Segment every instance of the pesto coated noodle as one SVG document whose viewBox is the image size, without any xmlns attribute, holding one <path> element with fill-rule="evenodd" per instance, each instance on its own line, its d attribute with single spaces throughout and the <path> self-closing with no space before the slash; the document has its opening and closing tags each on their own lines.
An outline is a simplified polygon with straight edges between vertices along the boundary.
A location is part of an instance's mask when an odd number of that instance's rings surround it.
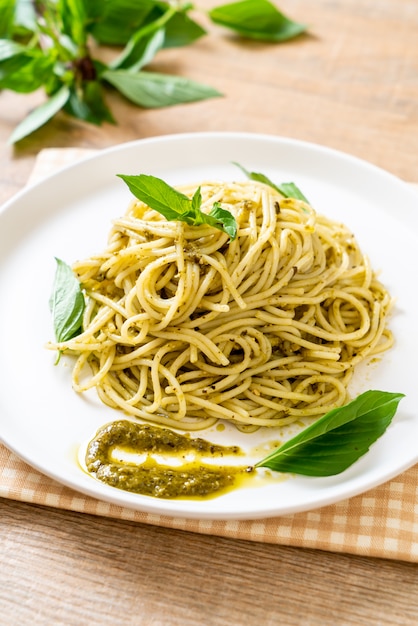
<svg viewBox="0 0 418 626">
<path fill-rule="evenodd" d="M 237 238 L 231 242 L 227 234 L 208 225 L 192 226 L 176 221 L 170 222 L 138 200 L 132 202 L 124 216 L 114 221 L 106 250 L 72 266 L 87 295 L 82 334 L 65 342 L 48 345 L 78 356 L 72 373 L 74 389 L 79 393 L 95 387 L 103 403 L 137 418 L 190 431 L 208 427 L 220 419 L 230 420 L 243 430 L 288 424 L 302 417 L 320 415 L 347 402 L 347 386 L 358 363 L 389 348 L 394 343 L 386 322 L 392 299 L 362 253 L 352 233 L 345 226 L 317 214 L 306 202 L 283 197 L 263 183 L 249 181 L 236 183 L 202 182 L 203 212 L 218 201 L 235 216 L 238 226 Z M 191 198 L 198 185 L 178 188 Z"/>
</svg>

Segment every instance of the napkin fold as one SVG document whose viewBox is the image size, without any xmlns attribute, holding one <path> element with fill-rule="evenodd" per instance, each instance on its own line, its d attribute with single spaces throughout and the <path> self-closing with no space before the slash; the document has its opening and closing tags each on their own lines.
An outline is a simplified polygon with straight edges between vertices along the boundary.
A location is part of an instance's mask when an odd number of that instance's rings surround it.
<svg viewBox="0 0 418 626">
<path fill-rule="evenodd" d="M 304 513 L 257 520 L 192 520 L 146 513 L 100 501 L 74 491 L 45 476 L 28 465 L 4 446 L 0 445 L 0 497 L 91 514 L 116 518 L 211 535 L 298 547 L 311 548 L 343 553 L 418 562 L 418 464 L 396 478 L 363 494 L 335 504 Z M 73 163 L 83 157 L 94 154 L 93 150 L 59 148 L 40 151 L 28 184 L 33 183 L 62 167 Z"/>
</svg>

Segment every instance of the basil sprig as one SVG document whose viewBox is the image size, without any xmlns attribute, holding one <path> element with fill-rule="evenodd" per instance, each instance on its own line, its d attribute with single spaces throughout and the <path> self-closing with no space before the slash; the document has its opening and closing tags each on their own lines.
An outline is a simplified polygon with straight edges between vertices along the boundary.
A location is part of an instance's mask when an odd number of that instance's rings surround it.
<svg viewBox="0 0 418 626">
<path fill-rule="evenodd" d="M 33 3 L 26 0 L 0 0 L 0 91 L 4 89 L 26 94 L 43 88 L 47 100 L 34 110 L 16 127 L 10 138 L 11 143 L 18 142 L 51 120 L 59 111 L 92 124 L 116 123 L 106 101 L 106 91 L 113 89 L 141 108 L 163 107 L 221 96 L 220 92 L 213 87 L 184 77 L 147 71 L 147 67 L 162 49 L 187 46 L 208 33 L 190 14 L 194 8 L 192 3 L 155 0 L 40 0 Z M 268 0 L 244 0 L 230 5 L 220 6 L 206 14 L 212 21 L 238 32 L 244 37 L 262 39 L 273 42 L 286 40 L 299 34 L 301 26 L 285 18 Z M 111 46 L 115 53 L 113 59 L 107 63 L 93 56 L 91 42 L 97 50 L 100 45 Z"/>
<path fill-rule="evenodd" d="M 57 342 L 64 342 L 80 334 L 82 327 L 82 320 L 85 307 L 85 299 L 79 282 L 73 272 L 71 267 L 60 259 L 56 258 L 57 264 L 52 293 L 49 303 L 53 319 L 55 338 Z"/>
<path fill-rule="evenodd" d="M 203 224 L 207 224 L 227 233 L 231 240 L 236 239 L 237 229 L 237 224 L 233 215 L 227 210 L 222 208 L 220 202 L 215 202 L 210 212 L 206 214 L 201 209 L 202 200 L 200 186 L 196 191 L 191 199 L 171 186 L 161 179 L 155 176 L 142 174 L 138 175 L 124 175 L 117 175 L 127 184 L 133 195 L 161 214 L 169 221 L 177 220 L 196 226 Z"/>
<path fill-rule="evenodd" d="M 384 433 L 391 422 L 403 394 L 372 390 L 360 395 L 355 399 L 342 407 L 331 410 L 322 417 L 256 464 L 256 467 L 266 467 L 279 472 L 288 472 L 310 476 L 329 476 L 341 473 L 367 452 L 372 444 Z"/>
<path fill-rule="evenodd" d="M 235 165 L 240 168 L 243 173 L 251 180 L 264 183 L 268 185 L 277 191 L 282 195 L 287 198 L 292 198 L 296 199 L 301 200 L 309 204 L 309 202 L 305 196 L 295 183 L 291 182 L 287 182 L 279 184 L 275 183 L 265 175 L 263 173 L 255 172 L 248 171 L 245 167 L 238 163 L 234 162 Z"/>
</svg>

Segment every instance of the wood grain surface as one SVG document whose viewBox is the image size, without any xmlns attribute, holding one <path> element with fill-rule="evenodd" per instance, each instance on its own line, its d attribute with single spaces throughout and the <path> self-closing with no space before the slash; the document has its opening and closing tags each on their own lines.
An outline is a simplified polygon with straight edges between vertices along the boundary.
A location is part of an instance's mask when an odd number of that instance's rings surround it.
<svg viewBox="0 0 418 626">
<path fill-rule="evenodd" d="M 74 513 L 5 500 L 0 501 L 0 624 L 39 625 L 223 625 L 414 625 L 418 623 L 417 567 L 410 564 L 211 537 Z M 10 197 L 25 184 L 39 150 L 49 147 L 79 147 L 100 149 L 137 138 L 183 132 L 228 130 L 268 133 L 311 141 L 344 151 L 367 160 L 410 182 L 418 182 L 418 4 L 416 0 L 281 0 L 276 4 L 288 15 L 309 25 L 309 33 L 283 45 L 244 42 L 196 13 L 196 18 L 208 27 L 209 35 L 189 48 L 160 52 L 152 66 L 152 70 L 180 74 L 218 88 L 224 97 L 168 109 L 142 111 L 110 92 L 107 100 L 119 124 L 94 127 L 62 115 L 13 148 L 6 142 L 15 125 L 43 98 L 41 92 L 26 97 L 4 91 L 0 96 L 0 202 Z M 197 6 L 205 10 L 222 2 L 196 0 Z"/>
<path fill-rule="evenodd" d="M 3 501 L 0 510 L 2 565 L 0 593 L 0 623 L 7 624 L 125 625 L 182 626 L 243 625 L 265 626 L 310 624 L 322 626 L 340 624 L 356 626 L 366 624 L 416 626 L 418 611 L 417 589 L 418 571 L 413 564 L 341 555 L 204 536 L 122 521 L 115 521 L 74 513 Z"/>
</svg>

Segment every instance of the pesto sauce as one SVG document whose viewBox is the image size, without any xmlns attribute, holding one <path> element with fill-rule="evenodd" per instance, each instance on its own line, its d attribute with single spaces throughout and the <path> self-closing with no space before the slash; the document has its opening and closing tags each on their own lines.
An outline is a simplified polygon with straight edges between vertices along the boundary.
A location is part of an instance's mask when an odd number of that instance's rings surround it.
<svg viewBox="0 0 418 626">
<path fill-rule="evenodd" d="M 201 439 L 179 434 L 169 429 L 136 423 L 128 420 L 120 420 L 108 424 L 98 430 L 94 438 L 88 444 L 85 458 L 87 470 L 99 480 L 114 487 L 131 492 L 162 498 L 201 498 L 216 495 L 233 487 L 239 478 L 253 470 L 247 466 L 241 467 L 206 464 L 198 460 L 184 462 L 178 468 L 161 464 L 151 457 L 152 454 L 171 454 L 184 459 L 188 453 L 195 453 L 196 457 L 203 456 L 217 457 L 242 455 L 242 450 L 237 446 L 223 446 Z M 147 453 L 146 459 L 141 465 L 112 459 L 112 452 L 117 448 L 132 453 Z"/>
</svg>

